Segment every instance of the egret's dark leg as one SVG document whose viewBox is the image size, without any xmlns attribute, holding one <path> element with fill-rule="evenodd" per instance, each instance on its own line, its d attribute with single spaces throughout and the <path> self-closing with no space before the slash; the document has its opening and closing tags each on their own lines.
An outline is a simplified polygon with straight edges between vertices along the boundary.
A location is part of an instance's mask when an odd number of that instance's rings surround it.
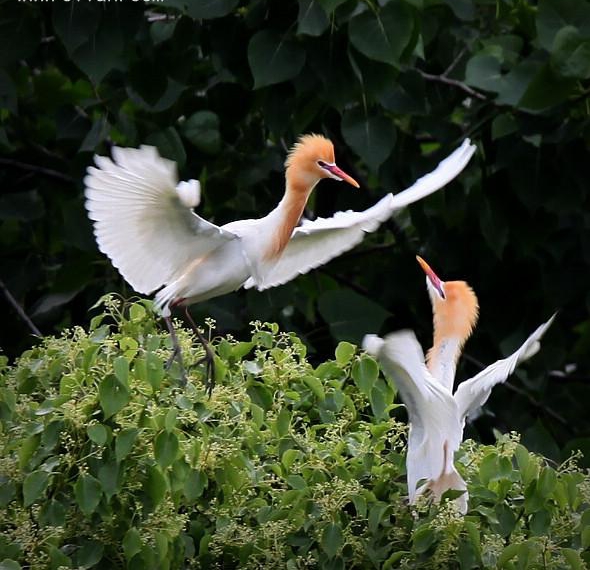
<svg viewBox="0 0 590 570">
<path fill-rule="evenodd" d="M 171 337 L 173 347 L 173 351 L 167 362 L 165 366 L 166 370 L 168 370 L 175 359 L 176 359 L 180 367 L 181 375 L 181 385 L 186 385 L 187 380 L 184 366 L 183 361 L 181 349 L 176 332 L 174 328 L 171 316 L 164 317 L 164 318 Z"/>
<path fill-rule="evenodd" d="M 214 354 L 207 340 L 200 331 L 189 312 L 188 305 L 185 309 L 185 313 L 186 317 L 196 334 L 205 352 L 205 356 L 196 363 L 197 365 L 206 362 L 206 371 L 205 386 L 210 398 L 215 382 Z"/>
</svg>

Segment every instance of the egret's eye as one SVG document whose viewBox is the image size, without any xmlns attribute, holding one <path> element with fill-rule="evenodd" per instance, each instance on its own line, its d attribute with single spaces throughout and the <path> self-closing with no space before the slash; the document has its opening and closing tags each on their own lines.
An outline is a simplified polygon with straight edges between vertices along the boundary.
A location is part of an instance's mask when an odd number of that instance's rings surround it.
<svg viewBox="0 0 590 570">
<path fill-rule="evenodd" d="M 318 160 L 317 163 L 321 168 L 326 168 L 328 165 L 324 161 L 320 160 Z"/>
</svg>

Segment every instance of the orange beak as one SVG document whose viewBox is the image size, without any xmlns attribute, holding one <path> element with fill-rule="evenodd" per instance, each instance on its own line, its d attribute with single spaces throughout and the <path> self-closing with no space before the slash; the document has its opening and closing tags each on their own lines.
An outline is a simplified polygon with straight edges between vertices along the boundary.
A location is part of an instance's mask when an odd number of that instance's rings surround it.
<svg viewBox="0 0 590 570">
<path fill-rule="evenodd" d="M 327 165 L 321 166 L 330 173 L 332 177 L 338 180 L 346 182 L 357 188 L 361 187 L 360 186 L 357 181 L 347 174 L 336 165 L 325 164 Z"/>
<path fill-rule="evenodd" d="M 426 275 L 432 285 L 437 291 L 442 298 L 445 299 L 445 295 L 442 281 L 436 274 L 429 265 L 424 259 L 417 255 L 416 258 L 422 269 Z"/>
</svg>

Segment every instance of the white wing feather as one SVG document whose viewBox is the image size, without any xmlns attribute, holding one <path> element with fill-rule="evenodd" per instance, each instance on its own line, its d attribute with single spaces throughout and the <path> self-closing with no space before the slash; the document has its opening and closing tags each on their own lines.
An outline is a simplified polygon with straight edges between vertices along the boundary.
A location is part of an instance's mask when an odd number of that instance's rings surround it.
<svg viewBox="0 0 590 570">
<path fill-rule="evenodd" d="M 409 331 L 401 331 L 388 335 L 382 340 L 372 335 L 367 335 L 363 342 L 363 348 L 378 359 L 385 373 L 392 378 L 407 409 L 410 423 L 410 431 L 408 443 L 407 466 L 408 492 L 411 504 L 415 501 L 416 497 L 428 487 L 432 490 L 437 500 L 449 488 L 465 490 L 465 483 L 456 470 L 453 463 L 454 452 L 458 449 L 462 438 L 462 430 L 457 420 L 457 407 L 450 392 L 432 377 L 425 365 L 423 352 L 413 332 Z M 465 512 L 467 505 L 467 497 L 465 493 L 458 501 L 461 511 Z M 424 479 L 430 482 L 423 486 L 418 486 L 419 481 Z"/>
<path fill-rule="evenodd" d="M 441 188 L 460 173 L 469 161 L 476 148 L 467 138 L 461 146 L 439 164 L 435 170 L 419 179 L 414 185 L 396 195 L 388 194 L 372 207 L 362 212 L 349 211 L 336 213 L 334 217 L 326 219 L 320 218 L 313 221 L 305 221 L 294 230 L 292 237 L 278 261 L 273 263 L 259 263 L 251 278 L 243 285 L 247 288 L 255 287 L 262 290 L 288 282 L 299 274 L 303 274 L 326 263 L 333 258 L 351 249 L 363 240 L 365 233 L 373 232 L 397 210 L 423 198 Z"/>
<path fill-rule="evenodd" d="M 394 196 L 394 201 L 392 205 L 393 210 L 401 209 L 428 196 L 443 187 L 459 175 L 468 163 L 475 152 L 477 147 L 467 138 L 463 142 L 459 148 L 438 164 L 435 170 L 421 177 L 410 187 Z"/>
<path fill-rule="evenodd" d="M 537 353 L 540 347 L 540 340 L 555 318 L 554 314 L 548 321 L 538 327 L 527 339 L 520 348 L 507 358 L 499 360 L 489 366 L 472 378 L 461 383 L 454 394 L 454 398 L 457 404 L 462 425 L 467 417 L 477 411 L 488 399 L 494 386 L 499 383 L 503 383 L 513 372 L 518 364 Z"/>
<path fill-rule="evenodd" d="M 143 146 L 138 149 L 126 148 L 113 148 L 113 160 L 106 157 L 95 157 L 96 168 L 90 166 L 84 181 L 85 185 L 86 206 L 90 219 L 94 221 L 94 231 L 99 249 L 109 257 L 113 264 L 136 291 L 147 294 L 169 282 L 191 262 L 204 256 L 236 236 L 194 214 L 191 209 L 200 202 L 200 187 L 198 181 L 178 182 L 175 162 L 161 158 L 154 147 Z"/>
</svg>

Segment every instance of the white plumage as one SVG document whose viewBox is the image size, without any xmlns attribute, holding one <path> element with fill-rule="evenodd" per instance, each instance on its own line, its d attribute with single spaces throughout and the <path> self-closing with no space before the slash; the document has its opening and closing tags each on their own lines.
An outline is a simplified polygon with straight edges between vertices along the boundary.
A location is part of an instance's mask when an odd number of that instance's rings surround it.
<svg viewBox="0 0 590 570">
<path fill-rule="evenodd" d="M 450 489 L 466 491 L 455 500 L 461 513 L 467 512 L 468 500 L 467 485 L 454 466 L 454 455 L 461 443 L 466 418 L 484 405 L 495 385 L 506 380 L 519 363 L 531 357 L 539 350 L 541 338 L 553 321 L 554 316 L 535 330 L 517 351 L 508 357 L 494 363 L 472 378 L 461 383 L 453 395 L 456 358 L 460 355 L 465 338 L 470 334 L 477 310 L 477 300 L 465 282 L 441 282 L 424 261 L 420 260 L 428 275 L 430 293 L 434 311 L 434 322 L 443 332 L 435 331 L 435 341 L 428 367 L 421 348 L 413 332 L 403 331 L 391 334 L 382 339 L 374 335 L 367 335 L 363 342 L 364 349 L 379 361 L 385 373 L 394 381 L 407 408 L 410 426 L 406 464 L 409 499 L 412 504 L 419 495 L 430 490 L 435 500 L 439 500 L 444 492 Z M 466 331 L 463 336 L 454 338 L 445 335 L 454 333 L 462 328 Z M 471 318 L 460 304 L 471 302 Z M 444 345 L 453 347 L 453 352 L 441 349 Z M 467 324 L 456 321 L 467 318 Z"/>
<path fill-rule="evenodd" d="M 107 255 L 129 284 L 140 293 L 148 294 L 157 290 L 156 305 L 166 317 L 172 304 L 186 305 L 229 292 L 244 286 L 261 290 L 278 285 L 323 264 L 359 243 L 366 232 L 372 232 L 397 210 L 438 190 L 460 173 L 473 155 L 475 148 L 468 139 L 432 172 L 421 178 L 410 188 L 396 195 L 388 194 L 374 206 L 362 212 L 340 212 L 331 218 L 305 222 L 292 230 L 291 240 L 277 255 L 269 255 L 269 243 L 280 230 L 293 206 L 292 189 L 299 179 L 307 181 L 309 193 L 322 176 L 355 182 L 333 164 L 333 147 L 327 140 L 316 136 L 306 136 L 294 149 L 287 174 L 287 191 L 278 206 L 265 217 L 254 220 L 241 220 L 219 227 L 197 215 L 190 209 L 200 203 L 200 187 L 198 181 L 178 182 L 175 163 L 159 156 L 156 148 L 143 146 L 138 149 L 113 148 L 113 158 L 95 157 L 96 167 L 90 167 L 85 178 L 86 204 L 100 250 Z M 317 156 L 304 165 L 306 145 L 310 146 L 329 143 L 332 157 Z M 301 168 L 297 160 L 297 152 L 301 155 Z"/>
</svg>

